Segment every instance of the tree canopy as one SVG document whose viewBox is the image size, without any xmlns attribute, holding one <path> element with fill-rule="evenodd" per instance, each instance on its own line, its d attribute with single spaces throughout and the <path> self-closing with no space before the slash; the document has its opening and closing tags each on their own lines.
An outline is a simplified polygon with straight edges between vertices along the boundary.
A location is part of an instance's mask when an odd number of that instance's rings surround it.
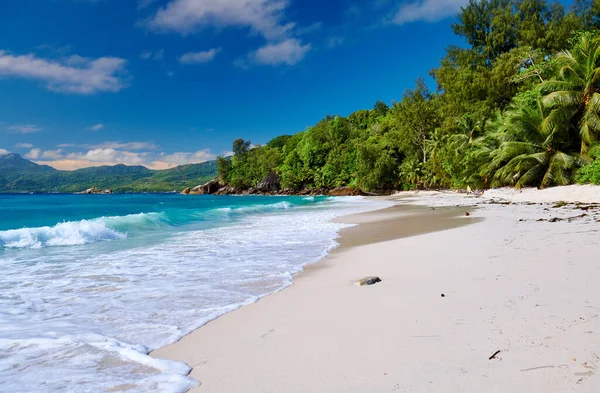
<svg viewBox="0 0 600 393">
<path fill-rule="evenodd" d="M 218 159 L 219 172 L 224 181 L 237 187 L 253 187 L 269 174 L 280 174 L 282 187 L 294 190 L 351 186 L 367 191 L 389 189 L 515 186 L 549 186 L 600 180 L 600 167 L 595 161 L 600 130 L 600 41 L 597 29 L 600 25 L 600 0 L 576 0 L 571 8 L 565 9 L 558 1 L 534 0 L 472 0 L 460 10 L 453 31 L 465 40 L 465 46 L 450 46 L 439 66 L 429 72 L 435 83 L 420 78 L 398 101 L 388 104 L 379 100 L 371 110 L 359 110 L 347 116 L 327 116 L 314 126 L 298 134 L 278 136 L 263 146 L 254 146 L 241 138 L 234 142 L 232 159 Z"/>
</svg>

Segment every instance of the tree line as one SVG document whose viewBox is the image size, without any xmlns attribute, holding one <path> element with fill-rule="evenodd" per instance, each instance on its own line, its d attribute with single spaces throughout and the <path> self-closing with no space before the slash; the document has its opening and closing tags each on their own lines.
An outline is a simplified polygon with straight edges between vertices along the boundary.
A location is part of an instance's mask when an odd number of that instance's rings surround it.
<svg viewBox="0 0 600 393">
<path fill-rule="evenodd" d="M 347 117 L 327 116 L 316 125 L 299 134 L 278 136 L 263 146 L 253 147 L 249 141 L 238 139 L 233 143 L 233 158 L 218 157 L 219 176 L 229 185 L 239 188 L 252 188 L 270 173 L 280 174 L 282 188 L 295 190 L 349 186 L 368 191 L 391 189 L 436 188 L 484 188 L 501 186 L 544 187 L 582 182 L 600 183 L 600 143 L 600 0 L 578 0 L 567 10 L 560 3 L 541 0 L 471 0 L 458 14 L 452 30 L 466 41 L 465 47 L 450 46 L 437 68 L 428 72 L 436 81 L 436 91 L 430 90 L 423 79 L 418 79 L 413 88 L 406 91 L 401 100 L 390 105 L 378 101 L 372 109 L 356 111 Z"/>
</svg>

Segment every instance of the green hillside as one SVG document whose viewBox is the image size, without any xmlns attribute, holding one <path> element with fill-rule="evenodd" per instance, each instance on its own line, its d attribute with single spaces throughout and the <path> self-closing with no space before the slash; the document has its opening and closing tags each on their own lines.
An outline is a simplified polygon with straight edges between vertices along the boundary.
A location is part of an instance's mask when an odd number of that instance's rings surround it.
<svg viewBox="0 0 600 393">
<path fill-rule="evenodd" d="M 188 187 L 194 187 L 216 177 L 216 163 L 212 161 L 199 164 L 184 165 L 170 169 L 154 171 L 142 166 L 128 166 L 124 165 L 93 167 L 70 171 L 60 171 L 48 166 L 36 164 L 23 158 L 16 154 L 0 155 L 0 192 L 5 193 L 38 192 L 78 192 L 94 186 L 101 189 L 110 189 L 116 192 L 162 192 L 175 190 L 180 191 Z"/>
</svg>

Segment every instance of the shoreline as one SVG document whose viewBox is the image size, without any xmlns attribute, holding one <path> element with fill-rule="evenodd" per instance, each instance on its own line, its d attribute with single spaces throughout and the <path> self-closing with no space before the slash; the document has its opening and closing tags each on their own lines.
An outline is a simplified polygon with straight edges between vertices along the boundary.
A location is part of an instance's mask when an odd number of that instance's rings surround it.
<svg viewBox="0 0 600 393">
<path fill-rule="evenodd" d="M 210 322 L 176 343 L 152 352 L 151 356 L 186 362 L 192 367 L 191 377 L 202 383 L 190 392 L 434 392 L 480 393 L 492 386 L 498 391 L 595 392 L 600 386 L 596 370 L 600 363 L 600 294 L 594 289 L 600 276 L 600 268 L 593 258 L 600 218 L 600 210 L 592 210 L 583 218 L 575 217 L 576 205 L 553 208 L 549 205 L 493 204 L 459 195 L 441 195 L 437 193 L 411 193 L 392 198 L 402 199 L 401 203 L 422 205 L 403 218 L 423 222 L 432 221 L 418 214 L 450 214 L 449 220 L 461 224 L 471 221 L 473 225 L 451 225 L 447 230 L 423 232 L 414 236 L 341 247 L 295 276 L 291 286 Z M 363 222 L 357 227 L 344 229 L 347 238 L 351 231 L 368 230 L 394 222 L 392 208 L 341 218 Z M 376 274 L 384 281 L 371 287 L 357 287 L 354 281 Z M 458 216 L 460 210 L 473 212 L 470 217 Z M 441 204 L 455 208 L 431 208 Z"/>
<path fill-rule="evenodd" d="M 155 358 L 179 361 L 188 364 L 191 369 L 189 376 L 193 377 L 194 367 L 180 357 L 178 347 L 200 333 L 201 330 L 225 317 L 265 301 L 265 299 L 279 295 L 289 290 L 296 285 L 297 281 L 317 273 L 320 269 L 325 268 L 331 258 L 352 248 L 433 232 L 449 230 L 481 221 L 481 218 L 471 217 L 464 219 L 465 207 L 442 207 L 438 209 L 406 203 L 402 203 L 403 196 L 368 196 L 374 201 L 381 200 L 393 202 L 393 206 L 380 208 L 366 212 L 350 214 L 335 218 L 332 222 L 354 225 L 341 229 L 337 241 L 338 245 L 319 261 L 306 265 L 303 270 L 293 275 L 292 284 L 278 291 L 265 296 L 255 302 L 243 306 L 218 317 L 193 331 L 176 342 L 150 352 L 150 356 Z M 196 392 L 202 385 L 192 389 L 188 392 Z M 386 228 L 396 231 L 381 231 Z M 440 221 L 432 221 L 431 218 L 436 218 Z"/>
</svg>

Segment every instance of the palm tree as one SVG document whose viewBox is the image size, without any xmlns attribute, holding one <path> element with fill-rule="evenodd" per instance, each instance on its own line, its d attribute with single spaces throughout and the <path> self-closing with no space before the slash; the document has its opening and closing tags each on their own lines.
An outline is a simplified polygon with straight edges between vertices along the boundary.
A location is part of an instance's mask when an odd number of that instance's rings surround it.
<svg viewBox="0 0 600 393">
<path fill-rule="evenodd" d="M 546 120 L 556 126 L 567 123 L 576 124 L 575 133 L 572 137 L 580 139 L 580 153 L 584 154 L 591 145 L 598 141 L 600 134 L 600 37 L 591 32 L 582 32 L 575 37 L 572 50 L 559 53 L 556 58 L 558 69 L 557 76 L 552 80 L 544 82 L 540 85 L 541 92 L 545 95 L 543 99 L 544 106 L 552 111 Z"/>
<path fill-rule="evenodd" d="M 506 113 L 497 130 L 495 136 L 499 142 L 499 147 L 490 154 L 490 162 L 483 168 L 482 177 L 493 175 L 492 186 L 509 185 L 519 188 L 526 186 L 536 186 L 542 188 L 554 185 L 566 185 L 572 183 L 576 170 L 588 161 L 577 152 L 572 152 L 578 150 L 573 145 L 570 134 L 573 127 L 569 123 L 557 122 L 542 104 L 540 99 L 534 108 L 527 107 L 511 110 Z"/>
</svg>

